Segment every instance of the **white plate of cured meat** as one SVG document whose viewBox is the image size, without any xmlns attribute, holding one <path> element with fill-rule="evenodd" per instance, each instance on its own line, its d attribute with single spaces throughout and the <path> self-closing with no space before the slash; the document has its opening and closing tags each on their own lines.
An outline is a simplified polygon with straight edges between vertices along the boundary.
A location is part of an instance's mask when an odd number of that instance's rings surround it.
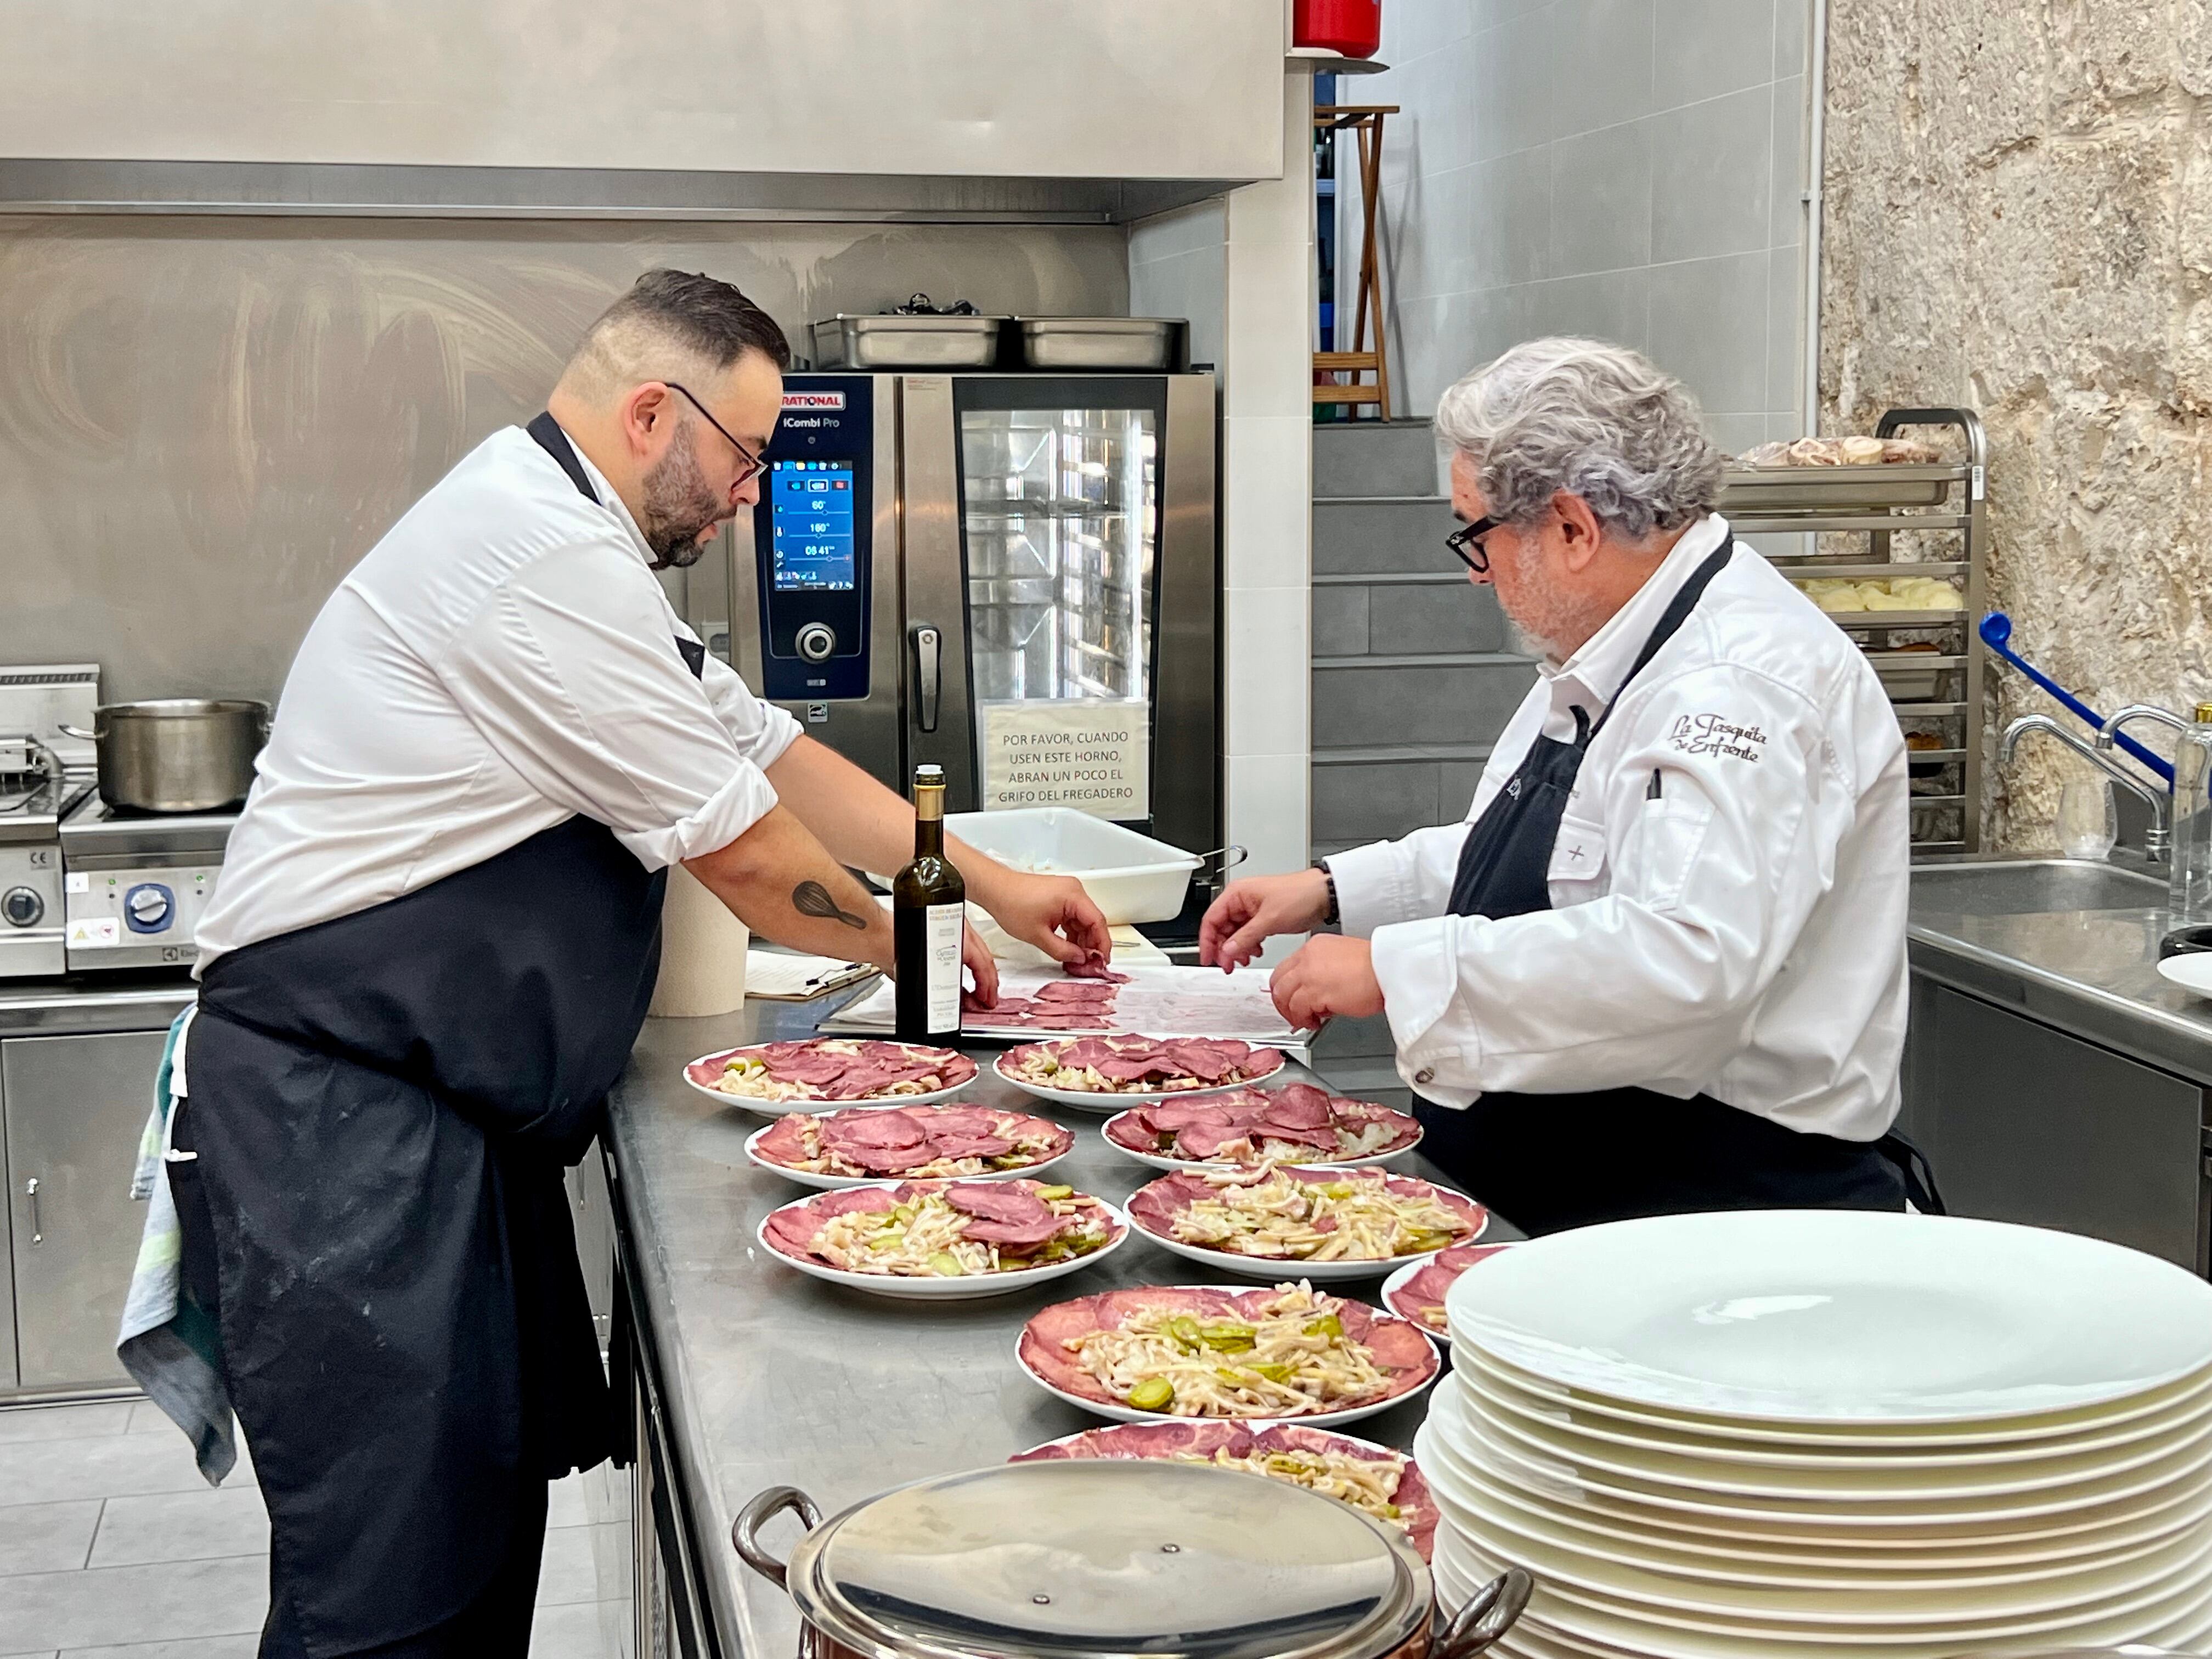
<svg viewBox="0 0 2212 1659">
<path fill-rule="evenodd" d="M 1286 1062 L 1280 1050 L 1235 1039 L 1159 1039 L 1133 1036 L 1073 1037 L 1016 1046 L 999 1056 L 994 1066 L 1000 1079 L 1040 1098 L 1097 1111 L 1208 1094 L 1254 1084 L 1279 1072 Z"/>
<path fill-rule="evenodd" d="M 975 1061 L 951 1049 L 866 1038 L 814 1038 L 743 1046 L 702 1056 L 684 1066 L 688 1085 L 719 1101 L 769 1116 L 856 1107 L 912 1106 L 939 1102 L 956 1095 L 976 1078 Z"/>
<path fill-rule="evenodd" d="M 1164 1422 L 1127 1423 L 1078 1431 L 1015 1455 L 1009 1462 L 1080 1459 L 1194 1462 L 1266 1476 L 1324 1492 L 1403 1531 L 1424 1560 L 1430 1559 L 1440 1510 L 1416 1462 L 1406 1453 L 1296 1420 L 1249 1422 L 1216 1419 L 1191 1419 Z"/>
<path fill-rule="evenodd" d="M 1132 1224 L 1151 1242 L 1186 1258 L 1227 1273 L 1273 1279 L 1292 1273 L 1321 1283 L 1378 1279 L 1408 1261 L 1426 1259 L 1455 1244 L 1472 1243 L 1487 1229 L 1487 1209 L 1469 1198 L 1431 1182 L 1378 1170 L 1275 1166 L 1266 1170 L 1182 1172 L 1147 1183 L 1131 1196 L 1127 1206 Z M 1237 1247 L 1196 1242 L 1224 1228 L 1236 1228 Z"/>
<path fill-rule="evenodd" d="M 887 1179 L 1004 1180 L 1036 1176 L 1063 1158 L 1073 1145 L 1073 1133 L 1045 1119 L 1001 1108 L 938 1103 L 909 1108 L 866 1106 L 823 1115 L 792 1112 L 754 1132 L 745 1141 L 745 1154 L 756 1165 L 793 1182 L 823 1191 L 878 1184 Z"/>
<path fill-rule="evenodd" d="M 1440 1334 L 1448 1331 L 1444 1296 L 1459 1275 L 1480 1261 L 1514 1248 L 1517 1241 L 1454 1246 L 1429 1257 L 1410 1261 L 1395 1270 L 1384 1281 L 1381 1291 L 1385 1306 L 1432 1334 Z"/>
<path fill-rule="evenodd" d="M 769 1212 L 758 1228 L 759 1242 L 775 1259 L 817 1279 L 886 1297 L 923 1300 L 970 1300 L 1001 1295 L 1091 1267 L 1127 1242 L 1127 1218 L 1109 1204 L 1064 1186 L 1017 1180 L 888 1182 L 813 1194 Z M 867 1270 L 839 1266 L 840 1261 L 875 1263 Z"/>
<path fill-rule="evenodd" d="M 1106 1139 L 1115 1150 L 1153 1169 L 1170 1172 L 1256 1167 L 1264 1163 L 1292 1163 L 1347 1168 L 1376 1164 L 1411 1150 L 1424 1133 L 1418 1119 L 1377 1104 L 1335 1097 L 1312 1085 L 1295 1082 L 1272 1091 L 1248 1086 L 1188 1101 L 1175 1100 L 1117 1113 L 1102 1127 Z"/>
<path fill-rule="evenodd" d="M 1027 1321 L 1017 1345 L 1018 1364 L 1041 1389 L 1085 1411 L 1123 1423 L 1291 1419 L 1317 1428 L 1350 1422 L 1380 1413 L 1430 1384 L 1442 1368 L 1436 1345 L 1411 1323 L 1364 1304 L 1340 1299 L 1304 1285 L 1285 1283 L 1265 1289 L 1215 1285 L 1146 1286 L 1107 1291 L 1044 1308 Z M 1070 1342 L 1100 1337 L 1120 1346 L 1157 1348 L 1162 1358 L 1124 1362 L 1123 1368 L 1139 1380 L 1116 1391 Z M 1299 1338 L 1297 1366 L 1289 1376 L 1237 1381 L 1253 1364 L 1273 1364 L 1276 1340 L 1268 1328 L 1278 1324 Z M 1158 1406 L 1133 1404 L 1145 1382 L 1166 1381 L 1170 1397 Z M 1314 1327 L 1326 1318 L 1338 1326 L 1323 1350 L 1310 1349 Z M 1174 1340 L 1172 1321 L 1185 1321 L 1196 1334 L 1188 1346 Z M 1224 1339 L 1240 1327 L 1255 1339 L 1245 1350 Z M 1111 1372 L 1116 1363 L 1097 1350 L 1099 1366 Z M 1176 1376 L 1189 1393 L 1176 1399 Z"/>
</svg>

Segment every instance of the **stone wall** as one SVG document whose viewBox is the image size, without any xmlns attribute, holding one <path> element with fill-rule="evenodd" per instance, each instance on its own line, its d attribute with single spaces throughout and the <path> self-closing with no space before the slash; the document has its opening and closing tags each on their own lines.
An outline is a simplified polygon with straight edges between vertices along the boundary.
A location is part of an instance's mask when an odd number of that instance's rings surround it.
<svg viewBox="0 0 2212 1659">
<path fill-rule="evenodd" d="M 1821 429 L 1863 432 L 1890 405 L 1963 403 L 1981 410 L 1991 441 L 1992 606 L 2010 611 L 2018 649 L 2105 712 L 2136 699 L 2181 708 L 2212 693 L 2212 550 L 2205 481 L 2212 395 L 2212 0 L 1830 0 Z M 2036 742 L 2007 776 L 1993 776 L 1987 822 L 1999 845 L 2045 845 L 2066 757 L 2055 745 Z M 2004 668 L 1992 671 L 1991 726 L 2051 702 Z"/>
</svg>

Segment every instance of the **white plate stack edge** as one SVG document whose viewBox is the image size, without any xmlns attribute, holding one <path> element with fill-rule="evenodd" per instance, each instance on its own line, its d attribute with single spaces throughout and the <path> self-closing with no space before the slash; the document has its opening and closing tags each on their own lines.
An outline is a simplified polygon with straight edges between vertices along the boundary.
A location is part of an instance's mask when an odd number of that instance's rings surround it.
<svg viewBox="0 0 2212 1659">
<path fill-rule="evenodd" d="M 1498 1651 L 1516 1659 L 1936 1659 L 2001 1648 L 2154 1647 L 2195 1653 L 2212 1638 L 2212 1284 L 2130 1249 L 2055 1231 L 1954 1218 L 1789 1210 L 1654 1218 L 1558 1234 L 1501 1255 L 1455 1281 L 1446 1300 L 1454 1370 L 1436 1389 L 1413 1449 L 1443 1510 L 1433 1571 L 1448 1609 L 1510 1565 L 1529 1571 L 1538 1592 Z"/>
</svg>

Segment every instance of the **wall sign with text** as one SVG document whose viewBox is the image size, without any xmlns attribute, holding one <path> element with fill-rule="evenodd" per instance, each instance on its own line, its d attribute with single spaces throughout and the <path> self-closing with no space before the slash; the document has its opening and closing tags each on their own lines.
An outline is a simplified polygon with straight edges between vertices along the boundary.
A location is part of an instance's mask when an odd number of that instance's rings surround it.
<svg viewBox="0 0 2212 1659">
<path fill-rule="evenodd" d="M 1027 807 L 1071 807 L 1108 819 L 1133 820 L 1149 816 L 1149 705 L 1142 702 L 1091 700 L 1041 701 L 983 702 L 979 708 L 982 767 L 981 807 L 986 811 Z"/>
</svg>

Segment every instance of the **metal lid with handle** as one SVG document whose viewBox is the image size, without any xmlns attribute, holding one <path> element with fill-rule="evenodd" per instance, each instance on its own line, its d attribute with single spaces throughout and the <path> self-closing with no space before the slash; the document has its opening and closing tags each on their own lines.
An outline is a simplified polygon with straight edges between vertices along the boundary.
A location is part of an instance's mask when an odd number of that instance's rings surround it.
<svg viewBox="0 0 2212 1659">
<path fill-rule="evenodd" d="M 760 1492 L 737 1517 L 732 1540 L 746 1564 L 785 1587 L 809 1625 L 836 1644 L 876 1659 L 968 1659 L 982 1653 L 1019 1659 L 1102 1659 L 1141 1652 L 1150 1659 L 1378 1659 L 1400 1650 L 1465 1659 L 1494 1642 L 1525 1604 L 1526 1592 L 1501 1579 L 1463 1610 L 1443 1638 L 1427 1641 L 1432 1595 L 1427 1570 L 1402 1535 L 1333 1498 L 1273 1480 L 1195 1465 L 1097 1460 L 1012 1464 L 921 1481 L 854 1506 L 825 1522 L 805 1494 L 788 1486 Z M 788 1509 L 811 1528 L 786 1564 L 775 1560 L 758 1540 L 763 1524 Z"/>
</svg>

